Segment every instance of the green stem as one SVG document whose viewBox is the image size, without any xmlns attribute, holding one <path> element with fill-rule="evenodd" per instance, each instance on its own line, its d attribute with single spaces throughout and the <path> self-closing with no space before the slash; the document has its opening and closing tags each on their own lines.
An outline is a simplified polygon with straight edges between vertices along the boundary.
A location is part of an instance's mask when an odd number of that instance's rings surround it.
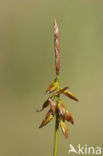
<svg viewBox="0 0 103 156">
<path fill-rule="evenodd" d="M 57 111 L 56 115 L 55 128 L 54 141 L 54 149 L 53 156 L 56 156 L 57 154 L 58 143 L 58 139 L 59 125 L 59 112 Z M 56 77 L 56 78 L 58 82 L 57 92 L 59 89 L 59 76 Z M 60 97 L 60 95 L 58 95 L 56 99 L 56 102 L 58 106 L 58 101 Z"/>
</svg>

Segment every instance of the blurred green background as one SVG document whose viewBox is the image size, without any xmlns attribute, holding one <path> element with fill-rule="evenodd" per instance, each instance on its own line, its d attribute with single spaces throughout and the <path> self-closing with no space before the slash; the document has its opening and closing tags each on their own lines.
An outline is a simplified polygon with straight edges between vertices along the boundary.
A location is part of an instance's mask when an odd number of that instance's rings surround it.
<svg viewBox="0 0 103 156">
<path fill-rule="evenodd" d="M 45 95 L 45 90 L 50 82 L 55 78 L 55 65 L 53 41 L 53 26 L 54 18 L 56 18 L 59 26 L 60 38 L 60 60 L 61 64 L 60 81 L 62 87 L 68 85 L 70 86 L 70 90 L 79 98 L 80 102 L 77 103 L 63 96 L 63 101 L 71 113 L 74 118 L 75 123 L 74 126 L 67 123 L 69 130 L 69 138 L 66 142 L 60 130 L 59 135 L 59 139 L 58 156 L 68 156 L 69 144 L 71 143 L 76 149 L 78 144 L 92 146 L 103 146 L 103 1 L 101 0 L 45 0 L 1 0 L 0 3 L 0 156 L 52 156 L 53 151 L 54 129 L 55 120 L 53 119 L 47 126 L 42 129 L 38 129 L 41 122 L 44 117 L 47 110 L 41 113 L 36 113 L 36 109 L 41 108 L 44 100 L 49 96 Z"/>
</svg>

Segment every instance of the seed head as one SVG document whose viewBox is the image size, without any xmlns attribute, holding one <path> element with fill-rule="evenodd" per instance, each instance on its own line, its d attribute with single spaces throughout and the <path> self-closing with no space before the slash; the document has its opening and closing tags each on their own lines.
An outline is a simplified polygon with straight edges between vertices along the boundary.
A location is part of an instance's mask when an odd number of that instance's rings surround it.
<svg viewBox="0 0 103 156">
<path fill-rule="evenodd" d="M 73 119 L 71 115 L 67 109 L 66 108 L 64 104 L 60 99 L 61 94 L 65 95 L 71 99 L 77 101 L 78 101 L 78 100 L 75 95 L 71 93 L 71 92 L 66 89 L 70 88 L 67 86 L 63 88 L 60 87 L 59 82 L 60 65 L 59 58 L 59 33 L 58 26 L 55 18 L 54 25 L 54 42 L 55 58 L 56 72 L 56 76 L 55 80 L 51 83 L 50 84 L 46 90 L 46 95 L 47 93 L 49 97 L 48 98 L 43 104 L 41 109 L 37 111 L 40 112 L 49 106 L 49 109 L 45 116 L 45 117 L 41 124 L 39 128 L 41 128 L 48 124 L 53 118 L 54 117 L 56 116 L 56 120 L 58 121 L 56 124 L 56 126 L 58 126 L 60 125 L 62 131 L 66 139 L 68 136 L 68 129 L 64 122 L 67 121 L 71 123 L 72 124 L 74 123 Z M 49 94 L 54 93 L 51 95 Z M 56 105 L 55 103 L 56 101 Z"/>
</svg>

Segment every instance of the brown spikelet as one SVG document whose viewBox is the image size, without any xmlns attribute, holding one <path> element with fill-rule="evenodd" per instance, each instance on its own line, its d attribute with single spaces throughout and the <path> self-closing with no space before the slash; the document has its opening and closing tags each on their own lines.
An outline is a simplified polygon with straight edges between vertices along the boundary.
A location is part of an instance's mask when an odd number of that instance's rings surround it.
<svg viewBox="0 0 103 156">
<path fill-rule="evenodd" d="M 50 109 L 53 115 L 55 115 L 56 111 L 56 104 L 49 98 Z"/>
<path fill-rule="evenodd" d="M 64 122 L 61 120 L 60 119 L 60 123 L 61 129 L 66 139 L 68 138 L 68 129 Z"/>
<path fill-rule="evenodd" d="M 73 119 L 71 115 L 68 111 L 67 109 L 65 115 L 65 120 L 66 120 L 72 123 L 73 125 L 74 123 Z"/>
<path fill-rule="evenodd" d="M 63 92 L 69 88 L 68 86 L 66 87 L 65 87 L 56 92 L 55 95 L 57 96 L 63 93 L 65 93 Z"/>
<path fill-rule="evenodd" d="M 63 103 L 61 103 L 63 102 L 59 100 L 58 103 L 58 109 L 60 113 L 64 120 L 65 116 L 66 108 L 65 107 Z"/>
<path fill-rule="evenodd" d="M 54 43 L 55 55 L 55 59 L 56 71 L 56 75 L 59 75 L 60 69 L 59 55 L 59 33 L 58 26 L 55 18 L 54 25 Z"/>
<path fill-rule="evenodd" d="M 38 127 L 41 128 L 48 124 L 50 122 L 48 121 L 52 121 L 50 120 L 54 117 L 51 113 L 51 111 L 49 111 L 46 115 L 44 120 L 42 122 L 40 126 Z"/>
<path fill-rule="evenodd" d="M 40 112 L 46 108 L 49 104 L 49 99 L 47 99 L 44 103 L 41 109 L 39 110 L 36 111 L 39 112 Z"/>
<path fill-rule="evenodd" d="M 52 92 L 56 90 L 58 83 L 57 85 L 57 81 L 55 81 L 51 83 L 46 90 L 46 94 L 52 93 Z"/>
<path fill-rule="evenodd" d="M 75 97 L 77 96 L 75 96 L 70 92 L 67 90 L 65 90 L 64 92 L 64 96 L 65 95 L 72 99 L 76 101 L 80 101 Z"/>
</svg>

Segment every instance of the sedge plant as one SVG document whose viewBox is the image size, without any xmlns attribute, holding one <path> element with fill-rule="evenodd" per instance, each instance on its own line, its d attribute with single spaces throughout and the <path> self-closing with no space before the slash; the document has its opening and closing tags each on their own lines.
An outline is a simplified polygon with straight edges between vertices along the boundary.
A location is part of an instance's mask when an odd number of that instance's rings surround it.
<svg viewBox="0 0 103 156">
<path fill-rule="evenodd" d="M 41 109 L 37 111 L 39 112 L 43 111 L 45 108 L 49 106 L 49 109 L 44 119 L 39 127 L 40 128 L 44 127 L 46 125 L 55 117 L 55 126 L 54 141 L 54 145 L 53 156 L 57 156 L 58 137 L 59 128 L 60 126 L 63 133 L 65 138 L 67 139 L 68 137 L 68 129 L 65 123 L 66 120 L 72 124 L 74 123 L 73 118 L 61 100 L 60 95 L 62 94 L 68 97 L 73 100 L 77 101 L 78 103 L 78 100 L 75 95 L 71 93 L 71 92 L 66 89 L 70 88 L 68 86 L 64 87 L 60 87 L 59 78 L 60 80 L 60 69 L 59 52 L 59 33 L 58 26 L 56 20 L 54 22 L 54 44 L 55 58 L 56 76 L 56 77 L 52 83 L 50 83 L 50 84 L 46 90 L 46 94 L 50 94 L 49 95 L 48 99 L 44 102 Z"/>
</svg>

